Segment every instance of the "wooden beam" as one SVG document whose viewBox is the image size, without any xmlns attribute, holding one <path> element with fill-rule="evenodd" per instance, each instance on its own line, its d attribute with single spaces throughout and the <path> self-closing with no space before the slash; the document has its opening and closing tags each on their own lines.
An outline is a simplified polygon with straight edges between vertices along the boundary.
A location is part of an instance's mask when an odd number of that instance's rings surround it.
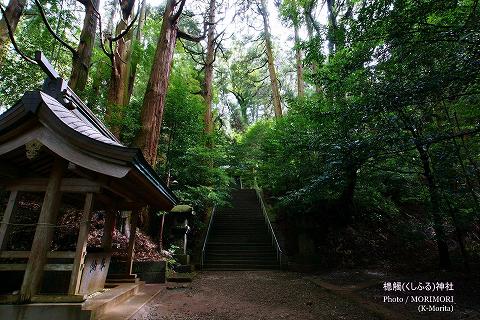
<svg viewBox="0 0 480 320">
<path fill-rule="evenodd" d="M 30 254 L 30 251 L 4 251 L 0 252 L 0 258 L 9 258 L 13 259 L 28 258 Z M 71 259 L 75 258 L 75 252 L 71 251 L 51 251 L 47 253 L 47 258 L 52 259 Z"/>
<path fill-rule="evenodd" d="M 13 295 L 9 294 L 11 295 L 0 295 L 0 304 L 18 304 L 19 300 L 19 295 Z"/>
<path fill-rule="evenodd" d="M 136 202 L 126 201 L 121 198 L 116 196 L 116 193 L 114 197 L 113 197 L 109 195 L 105 195 L 105 193 L 100 193 L 96 195 L 96 203 L 95 207 L 98 209 L 99 208 L 115 208 L 119 210 L 125 210 L 125 211 L 138 209 L 143 207 L 144 205 L 141 203 Z"/>
<path fill-rule="evenodd" d="M 71 251 L 51 251 L 47 253 L 47 258 L 52 259 L 71 259 L 75 258 L 75 252 Z"/>
<path fill-rule="evenodd" d="M 102 239 L 102 246 L 105 251 L 109 252 L 112 250 L 112 246 L 113 232 L 114 231 L 116 214 L 113 210 L 107 210 L 105 213 L 105 221 Z"/>
<path fill-rule="evenodd" d="M 73 264 L 46 264 L 44 268 L 44 271 L 72 271 L 73 269 Z"/>
<path fill-rule="evenodd" d="M 18 194 L 18 190 L 11 190 L 10 194 L 6 209 L 3 216 L 2 222 L 0 226 L 0 252 L 5 248 L 7 241 L 7 236 L 9 224 L 15 207 L 16 201 Z"/>
<path fill-rule="evenodd" d="M 96 182 L 91 181 L 87 179 L 77 178 L 66 178 L 61 180 L 60 192 L 79 193 L 89 193 L 87 192 L 97 193 L 101 191 L 102 185 Z M 4 183 L 6 190 L 16 190 L 28 192 L 46 192 L 49 180 L 44 178 L 27 178 L 25 179 L 10 180 Z"/>
<path fill-rule="evenodd" d="M 61 78 L 60 76 L 41 51 L 36 51 L 35 54 L 35 60 L 43 71 L 46 73 L 49 78 L 53 80 Z"/>
<path fill-rule="evenodd" d="M 68 294 L 73 295 L 77 294 L 80 286 L 83 267 L 84 267 L 84 261 L 86 253 L 87 244 L 90 224 L 92 207 L 93 207 L 93 193 L 86 193 L 84 208 L 83 212 L 77 240 L 75 256 L 72 273 L 71 275 Z"/>
<path fill-rule="evenodd" d="M 32 296 L 36 294 L 40 286 L 47 258 L 47 252 L 49 251 L 54 231 L 54 229 L 50 226 L 55 224 L 61 198 L 60 186 L 65 169 L 67 163 L 62 159 L 57 157 L 55 159 L 46 190 L 34 238 L 31 249 L 30 255 L 20 291 L 21 301 L 29 301 Z"/>
<path fill-rule="evenodd" d="M 0 271 L 22 271 L 27 269 L 28 264 L 24 263 L 3 263 L 5 264 L 0 264 Z M 72 271 L 73 269 L 73 264 L 45 264 L 43 270 L 44 271 Z"/>
<path fill-rule="evenodd" d="M 134 257 L 135 243 L 135 239 L 137 226 L 139 211 L 133 211 L 131 212 L 130 221 L 130 232 L 129 241 L 127 249 L 127 265 L 128 271 L 127 269 L 128 274 L 132 274 L 133 263 Z"/>
<path fill-rule="evenodd" d="M 107 189 L 118 196 L 123 199 L 131 199 L 131 194 L 127 191 L 123 190 L 117 190 L 117 183 L 114 183 L 115 179 L 110 176 L 104 175 L 105 174 L 100 175 L 97 173 L 87 169 L 81 167 L 72 163 L 70 163 L 68 167 L 69 170 L 82 177 L 91 181 L 95 181 L 101 184 L 103 188 Z M 113 208 L 117 208 L 116 206 Z"/>
<path fill-rule="evenodd" d="M 30 251 L 4 251 L 0 252 L 0 258 L 7 259 L 13 259 L 28 258 L 30 253 Z"/>
<path fill-rule="evenodd" d="M 80 303 L 86 300 L 86 297 L 83 295 L 45 295 L 41 294 L 43 295 L 36 295 L 32 297 L 31 302 L 34 303 Z"/>
<path fill-rule="evenodd" d="M 0 162 L 0 176 L 3 176 L 9 178 L 17 178 L 19 175 L 19 169 L 5 162 L 1 161 Z"/>
<path fill-rule="evenodd" d="M 27 264 L 23 263 L 12 263 L 10 264 L 0 264 L 0 271 L 21 271 L 26 270 Z"/>
</svg>

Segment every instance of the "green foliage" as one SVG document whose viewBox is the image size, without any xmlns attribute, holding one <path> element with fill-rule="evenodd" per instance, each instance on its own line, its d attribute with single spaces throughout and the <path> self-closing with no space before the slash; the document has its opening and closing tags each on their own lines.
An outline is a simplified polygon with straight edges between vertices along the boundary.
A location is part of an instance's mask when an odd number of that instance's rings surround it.
<svg viewBox="0 0 480 320">
<path fill-rule="evenodd" d="M 257 183 L 277 199 L 279 212 L 306 214 L 313 211 L 322 219 L 350 224 L 362 220 L 381 222 L 397 217 L 413 204 L 419 209 L 406 214 L 423 214 L 423 225 L 431 224 L 438 233 L 438 222 L 432 222 L 430 214 L 436 214 L 455 231 L 468 232 L 475 230 L 480 191 L 478 121 L 479 60 L 477 42 L 480 35 L 479 8 L 470 1 L 399 1 L 349 2 L 353 14 L 339 9 L 337 22 L 343 36 L 336 38 L 336 51 L 325 60 L 321 42 L 316 38 L 302 46 L 306 53 L 307 77 L 321 92 L 311 92 L 303 99 L 289 99 L 289 114 L 280 120 L 257 122 L 240 137 L 236 157 L 237 167 L 249 184 Z M 284 1 L 280 11 L 291 20 L 300 8 L 296 1 Z M 456 234 L 450 231 L 446 237 L 455 238 Z"/>
<path fill-rule="evenodd" d="M 33 14 L 24 15 L 17 27 L 15 38 L 19 46 L 28 56 L 33 57 L 36 50 L 41 50 L 60 74 L 67 79 L 69 78 L 72 57 L 70 51 L 67 50 L 52 37 L 44 25 L 35 5 L 25 9 Z M 26 91 L 40 88 L 46 75 L 37 66 L 27 63 L 11 48 L 7 52 L 6 58 L 0 70 L 0 109 L 9 107 L 15 103 Z M 77 17 L 72 13 L 71 8 L 62 1 L 42 1 L 45 7 L 46 14 L 51 25 L 60 37 L 67 40 L 79 34 L 80 30 L 78 29 L 79 21 Z"/>
<path fill-rule="evenodd" d="M 405 247 L 418 249 L 417 241 L 434 239 L 434 233 L 424 230 L 445 225 L 447 239 L 455 239 L 457 232 L 470 239 L 467 250 L 479 254 L 478 243 L 472 240 L 478 232 L 478 213 L 480 209 L 480 123 L 480 67 L 478 45 L 480 34 L 479 8 L 474 0 L 451 1 L 443 0 L 408 1 L 384 0 L 380 1 L 333 1 L 333 18 L 326 25 L 314 24 L 315 30 L 301 46 L 307 83 L 305 96 L 299 99 L 288 93 L 289 60 L 282 61 L 280 79 L 288 112 L 282 119 L 271 120 L 270 93 L 262 39 L 259 35 L 238 34 L 223 51 L 223 60 L 216 56 L 214 100 L 219 105 L 214 114 L 216 128 L 212 137 L 204 133 L 204 102 L 201 96 L 202 67 L 177 45 L 167 96 L 158 151 L 160 161 L 156 169 L 184 203 L 192 204 L 198 212 L 206 212 L 212 205 L 225 203 L 232 178 L 241 176 L 245 186 L 261 186 L 275 205 L 275 211 L 295 217 L 310 217 L 317 228 L 379 226 L 381 234 L 397 233 L 394 243 L 406 243 Z M 142 42 L 133 41 L 132 64 L 137 66 L 132 98 L 121 119 L 121 141 L 131 146 L 140 127 L 140 112 L 155 53 L 162 17 L 162 8 L 152 8 L 146 19 Z M 64 78 L 68 79 L 71 66 L 71 54 L 57 43 L 47 31 L 34 7 L 29 6 L 18 27 L 15 37 L 21 48 L 32 57 L 34 50 L 42 50 Z M 2 108 L 12 105 L 25 91 L 41 87 L 44 76 L 38 67 L 27 64 L 10 48 L 0 72 L 0 99 Z M 90 70 L 88 86 L 80 95 L 100 118 L 104 116 L 111 69 L 110 61 L 99 48 L 97 39 Z M 63 1 L 43 1 L 50 23 L 61 37 L 76 45 L 81 17 L 74 13 L 75 4 Z M 285 25 L 301 26 L 312 22 L 306 18 L 320 3 L 310 0 L 283 0 L 278 8 Z M 324 238 L 351 254 L 347 241 L 358 239 L 358 243 L 379 248 L 386 243 L 371 234 L 358 235 L 355 230 L 343 230 L 342 239 L 336 239 L 331 232 Z M 201 34 L 198 17 L 185 15 L 181 21 L 181 28 L 193 34 Z M 225 126 L 223 122 L 227 117 L 231 124 Z M 193 221 L 198 227 L 204 224 L 200 221 Z M 436 214 L 441 223 L 431 218 Z"/>
</svg>

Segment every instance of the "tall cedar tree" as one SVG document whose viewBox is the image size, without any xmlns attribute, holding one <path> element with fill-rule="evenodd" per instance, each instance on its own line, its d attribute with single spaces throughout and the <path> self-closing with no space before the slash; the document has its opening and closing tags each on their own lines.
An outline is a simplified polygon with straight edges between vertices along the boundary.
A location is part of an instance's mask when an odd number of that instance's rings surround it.
<svg viewBox="0 0 480 320">
<path fill-rule="evenodd" d="M 167 90 L 172 66 L 173 58 L 177 37 L 180 37 L 190 41 L 199 41 L 205 37 L 194 37 L 178 30 L 178 25 L 180 17 L 183 11 L 186 0 L 177 1 L 173 0 L 168 0 L 166 5 L 159 37 L 152 67 L 143 102 L 141 113 L 141 128 L 135 140 L 135 145 L 142 150 L 143 154 L 148 162 L 154 167 L 157 162 L 157 152 Z"/>
<path fill-rule="evenodd" d="M 271 85 L 273 102 L 274 112 L 276 118 L 282 117 L 282 113 L 280 93 L 276 71 L 275 66 L 271 36 L 269 21 L 269 15 L 267 7 L 265 0 L 261 0 L 260 5 L 257 7 L 262 17 L 264 26 L 264 33 L 266 52 L 267 56 L 269 73 Z"/>
<path fill-rule="evenodd" d="M 111 127 L 112 133 L 119 139 L 121 130 L 121 122 L 124 112 L 124 108 L 128 102 L 128 98 L 130 74 L 131 50 L 132 31 L 131 30 L 124 36 L 118 40 L 116 48 L 113 51 L 113 60 L 107 97 L 107 111 L 106 118 Z M 122 18 L 117 25 L 116 32 L 117 35 L 126 29 L 133 15 L 135 0 L 122 0 L 120 3 Z"/>
<path fill-rule="evenodd" d="M 79 0 L 85 7 L 85 16 L 82 31 L 81 31 L 79 44 L 76 51 L 78 56 L 73 58 L 71 75 L 69 81 L 69 85 L 74 91 L 79 92 L 84 90 L 86 86 L 88 78 L 88 74 L 91 62 L 97 26 L 97 17 L 100 1 L 101 0 Z"/>
<path fill-rule="evenodd" d="M 204 114 L 205 132 L 209 134 L 213 133 L 212 102 L 213 104 L 213 90 L 212 86 L 213 80 L 213 73 L 215 57 L 216 42 L 215 27 L 215 22 L 216 0 L 210 0 L 208 12 L 208 22 L 207 45 L 207 52 L 205 62 L 205 73 L 204 86 L 202 94 L 205 101 L 205 116 Z"/>
<path fill-rule="evenodd" d="M 5 20 L 6 18 L 13 32 L 15 32 L 17 26 L 26 4 L 26 0 L 10 0 L 5 11 L 6 13 L 6 17 L 2 17 L 0 21 L 0 67 L 2 66 L 3 62 L 8 46 L 9 41 L 8 28 Z"/>
</svg>

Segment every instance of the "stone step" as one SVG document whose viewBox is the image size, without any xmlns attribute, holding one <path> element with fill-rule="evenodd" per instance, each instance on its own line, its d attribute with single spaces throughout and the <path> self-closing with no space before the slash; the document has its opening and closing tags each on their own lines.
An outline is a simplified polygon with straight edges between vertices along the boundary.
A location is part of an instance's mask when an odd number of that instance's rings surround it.
<svg viewBox="0 0 480 320">
<path fill-rule="evenodd" d="M 182 283 L 187 282 L 192 282 L 195 276 L 195 273 L 191 272 L 192 273 L 176 273 L 176 272 L 172 274 L 166 279 L 170 282 L 178 282 Z"/>
<path fill-rule="evenodd" d="M 233 246 L 243 246 L 251 248 L 260 247 L 260 248 L 267 247 L 272 247 L 272 245 L 271 241 L 267 242 L 237 242 L 233 241 L 223 242 L 209 241 L 206 247 L 210 246 L 214 246 L 221 247 L 225 248 L 225 247 L 229 248 Z"/>
<path fill-rule="evenodd" d="M 122 277 L 116 278 L 110 278 L 110 275 L 109 277 L 106 281 L 106 282 L 111 284 L 124 283 L 139 283 L 140 281 L 140 279 L 138 278 L 120 278 Z"/>
<path fill-rule="evenodd" d="M 213 247 L 207 248 L 207 250 L 206 254 L 239 254 L 237 255 L 246 254 L 257 254 L 266 255 L 275 253 L 276 255 L 276 251 L 272 246 L 268 246 L 268 247 L 261 248 L 241 247 L 234 248 L 230 247 L 231 248 Z"/>
<path fill-rule="evenodd" d="M 223 219 L 230 218 L 228 219 L 248 220 L 256 220 L 261 221 L 259 220 L 264 220 L 264 216 L 263 215 L 259 213 L 251 214 L 234 213 L 224 214 L 226 213 L 222 214 L 218 213 L 220 214 L 215 214 L 214 219 L 214 221 L 218 221 L 218 219 Z"/>
<path fill-rule="evenodd" d="M 207 249 L 207 253 L 222 254 L 234 253 L 235 254 L 243 254 L 256 253 L 265 255 L 271 253 L 272 253 L 276 254 L 276 250 L 271 246 L 269 246 L 260 248 L 259 247 L 255 248 L 247 247 L 242 249 L 228 248 L 219 247 L 213 248 L 212 247 L 208 248 Z"/>
<path fill-rule="evenodd" d="M 216 258 L 216 257 L 223 258 L 235 257 L 254 258 L 271 258 L 276 259 L 276 252 L 269 251 L 269 252 L 250 251 L 249 253 L 248 251 L 242 252 L 220 252 L 213 251 L 211 252 L 207 252 L 205 255 L 206 259 L 207 257 Z"/>
<path fill-rule="evenodd" d="M 162 291 L 162 285 L 156 284 L 145 284 L 138 290 L 137 294 L 124 301 L 122 304 L 118 305 L 113 309 L 103 314 L 98 320 L 123 320 L 132 318 L 137 312 L 157 295 Z"/>
<path fill-rule="evenodd" d="M 276 258 L 276 252 L 273 247 L 271 241 L 271 237 L 258 199 L 255 190 L 238 190 L 232 192 L 231 206 L 218 208 L 213 219 L 207 244 L 205 257 L 207 270 L 244 270 L 277 269 L 279 268 Z"/>
<path fill-rule="evenodd" d="M 107 283 L 105 287 L 114 286 L 107 291 L 93 297 L 87 300 L 82 306 L 82 310 L 90 312 L 91 316 L 91 319 L 97 319 L 105 316 L 108 312 L 112 311 L 118 307 L 116 306 L 123 304 L 127 300 L 131 298 L 136 295 L 139 291 L 145 284 L 145 283 L 141 281 L 137 283 Z"/>
<path fill-rule="evenodd" d="M 252 243 L 262 243 L 262 245 L 270 245 L 270 238 L 266 238 L 250 237 L 252 238 L 244 237 L 240 237 L 234 238 L 223 236 L 225 237 L 211 237 L 210 239 L 213 243 L 213 241 L 218 242 L 225 242 L 230 241 L 234 244 L 233 245 L 237 244 Z M 237 241 L 235 242 L 232 241 Z"/>
<path fill-rule="evenodd" d="M 267 227 L 266 223 L 262 220 L 263 221 L 230 221 L 227 220 L 223 221 L 218 221 L 213 223 L 211 229 L 222 229 L 229 228 L 233 229 L 246 228 L 265 228 Z"/>
<path fill-rule="evenodd" d="M 280 269 L 279 265 L 269 265 L 271 264 L 266 265 L 258 264 L 254 265 L 244 264 L 205 264 L 204 267 L 205 270 L 215 271 L 232 270 L 232 271 L 237 270 L 276 270 Z"/>
<path fill-rule="evenodd" d="M 269 259 L 264 258 L 260 259 L 261 258 L 256 258 L 234 257 L 229 257 L 228 259 L 220 258 L 212 258 L 207 256 L 205 260 L 207 264 L 213 263 L 214 264 L 220 263 L 225 264 L 266 264 L 264 265 L 271 264 L 277 264 L 277 260 L 276 259 L 268 258 Z"/>
<path fill-rule="evenodd" d="M 210 235 L 209 236 L 211 240 L 214 237 L 221 236 L 219 237 L 226 236 L 231 238 L 244 237 L 250 237 L 248 238 L 255 237 L 268 239 L 272 239 L 266 228 L 263 232 L 255 230 L 250 232 L 236 232 L 236 230 L 231 230 L 231 232 L 227 230 L 218 230 L 212 231 Z"/>
<path fill-rule="evenodd" d="M 217 236 L 226 236 L 233 239 L 244 236 L 245 237 L 256 237 L 268 239 L 272 238 L 266 229 L 262 232 L 263 231 L 243 232 L 234 232 L 237 230 L 231 230 L 231 232 L 230 232 L 226 230 L 215 230 L 210 233 L 209 238 L 210 239 L 212 239 Z"/>
</svg>

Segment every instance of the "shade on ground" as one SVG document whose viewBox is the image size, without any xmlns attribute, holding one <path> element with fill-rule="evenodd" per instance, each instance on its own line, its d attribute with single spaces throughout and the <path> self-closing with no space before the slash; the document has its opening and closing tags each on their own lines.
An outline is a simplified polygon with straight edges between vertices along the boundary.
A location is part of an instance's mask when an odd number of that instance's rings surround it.
<svg viewBox="0 0 480 320">
<path fill-rule="evenodd" d="M 231 271 L 227 272 L 202 272 L 191 284 L 185 285 L 170 286 L 170 290 L 164 290 L 154 298 L 131 318 L 137 320 L 157 319 L 188 320 L 207 320 L 211 319 L 234 320 L 269 319 L 357 319 L 381 319 L 374 314 L 354 302 L 341 298 L 326 290 L 322 289 L 310 281 L 304 278 L 301 274 L 277 271 Z"/>
</svg>

